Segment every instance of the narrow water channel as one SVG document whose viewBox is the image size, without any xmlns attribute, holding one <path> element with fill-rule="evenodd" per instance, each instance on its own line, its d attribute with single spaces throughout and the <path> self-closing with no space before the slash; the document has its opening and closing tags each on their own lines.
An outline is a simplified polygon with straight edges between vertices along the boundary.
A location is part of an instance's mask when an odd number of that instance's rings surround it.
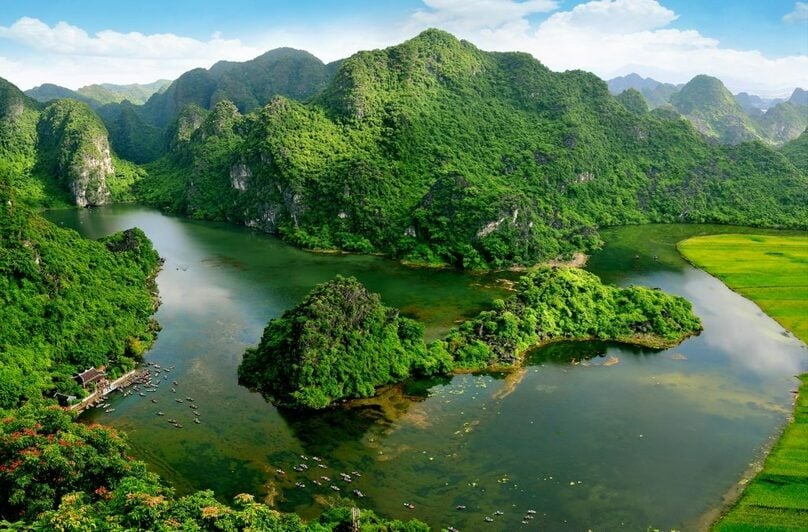
<svg viewBox="0 0 808 532">
<path fill-rule="evenodd" d="M 557 344 L 533 352 L 525 369 L 508 375 L 464 375 L 392 389 L 361 406 L 306 415 L 277 409 L 237 384 L 236 369 L 245 348 L 256 344 L 267 321 L 297 303 L 314 285 L 338 274 L 355 276 L 389 303 L 425 324 L 430 339 L 507 293 L 501 279 L 514 274 L 466 275 L 451 271 L 411 269 L 378 257 L 314 254 L 294 249 L 270 237 L 237 227 L 179 219 L 136 205 L 51 212 L 47 218 L 93 239 L 130 226 L 142 227 L 166 261 L 158 280 L 162 304 L 156 316 L 163 328 L 147 360 L 172 369 L 176 394 L 167 385 L 147 396 L 114 397 L 115 412 L 92 411 L 83 417 L 127 431 L 135 453 L 181 492 L 210 488 L 225 500 L 240 492 L 253 493 L 282 509 L 316 517 L 324 500 L 337 495 L 355 500 L 354 488 L 366 495 L 358 504 L 388 517 L 422 519 L 434 527 L 497 530 L 692 528 L 701 514 L 717 504 L 782 425 L 790 412 L 795 375 L 808 368 L 808 350 L 754 305 L 705 273 L 688 266 L 675 252 L 674 243 L 693 234 L 741 229 L 703 226 L 646 226 L 606 230 L 606 248 L 593 256 L 587 268 L 611 283 L 655 286 L 691 299 L 706 331 L 671 350 L 656 352 L 599 343 Z M 193 397 L 202 423 L 194 425 L 190 407 L 174 399 Z M 184 423 L 179 430 L 155 414 L 158 410 Z M 340 473 L 359 472 L 350 485 L 340 479 Z M 302 473 L 292 470 L 299 462 L 309 465 Z"/>
</svg>

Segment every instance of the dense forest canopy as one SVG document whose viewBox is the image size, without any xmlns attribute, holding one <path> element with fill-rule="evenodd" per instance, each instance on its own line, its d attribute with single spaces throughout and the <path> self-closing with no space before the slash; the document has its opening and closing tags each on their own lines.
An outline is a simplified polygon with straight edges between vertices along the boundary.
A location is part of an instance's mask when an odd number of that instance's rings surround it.
<svg viewBox="0 0 808 532">
<path fill-rule="evenodd" d="M 672 346 L 701 330 L 700 320 L 693 314 L 691 304 L 683 298 L 643 287 L 618 288 L 602 284 L 596 275 L 574 268 L 540 268 L 522 277 L 513 296 L 493 302 L 493 308 L 453 329 L 447 336 L 428 345 L 423 344 L 423 327 L 381 303 L 378 295 L 369 293 L 356 279 L 339 277 L 312 290 L 299 305 L 268 323 L 259 345 L 247 351 L 239 368 L 240 381 L 263 392 L 276 402 L 295 407 L 324 408 L 341 399 L 372 396 L 379 385 L 400 381 L 412 374 L 429 375 L 457 370 L 501 368 L 519 365 L 526 350 L 557 340 L 610 340 L 658 348 Z"/>
</svg>

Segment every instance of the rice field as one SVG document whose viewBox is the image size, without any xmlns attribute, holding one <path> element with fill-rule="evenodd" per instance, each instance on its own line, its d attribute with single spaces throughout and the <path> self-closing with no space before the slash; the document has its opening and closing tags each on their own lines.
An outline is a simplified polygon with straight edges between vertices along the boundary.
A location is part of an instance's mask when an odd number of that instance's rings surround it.
<svg viewBox="0 0 808 532">
<path fill-rule="evenodd" d="M 808 236 L 774 236 L 725 234 L 692 238 L 678 243 L 678 249 L 687 260 L 722 280 L 727 286 L 753 301 L 764 311 L 805 343 L 808 343 Z M 788 530 L 808 530 L 808 373 L 801 375 L 802 385 L 795 405 L 793 421 L 789 424 L 765 461 L 763 469 L 749 484 L 736 504 L 712 526 L 715 531 Z"/>
</svg>

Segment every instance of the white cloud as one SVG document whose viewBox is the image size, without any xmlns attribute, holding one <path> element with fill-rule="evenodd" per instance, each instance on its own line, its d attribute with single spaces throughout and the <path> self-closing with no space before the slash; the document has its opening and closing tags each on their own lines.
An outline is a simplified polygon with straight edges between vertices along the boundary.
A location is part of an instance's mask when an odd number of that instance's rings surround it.
<svg viewBox="0 0 808 532">
<path fill-rule="evenodd" d="M 790 24 L 795 24 L 800 22 L 804 22 L 808 21 L 808 2 L 796 2 L 793 11 L 785 15 L 782 19 L 785 23 Z"/>
<path fill-rule="evenodd" d="M 539 24 L 532 24 L 524 12 L 514 9 L 508 19 L 494 18 L 492 24 L 481 24 L 482 18 L 477 12 L 470 15 L 471 22 L 467 24 L 460 18 L 464 11 L 454 8 L 458 2 L 450 2 L 452 9 L 440 10 L 430 1 L 432 21 L 447 20 L 459 35 L 484 49 L 501 51 L 516 50 L 529 52 L 553 70 L 581 69 L 591 71 L 606 79 L 633 71 L 665 82 L 682 83 L 699 74 L 705 73 L 719 77 L 735 92 L 743 90 L 766 96 L 786 96 L 795 86 L 808 86 L 808 55 L 769 58 L 754 50 L 737 50 L 720 46 L 720 42 L 693 29 L 676 29 L 668 27 L 679 16 L 656 0 L 594 0 L 554 14 Z M 414 22 L 424 22 L 422 14 L 414 13 Z"/>
<path fill-rule="evenodd" d="M 248 42 L 215 34 L 207 41 L 170 34 L 123 33 L 109 30 L 91 34 L 64 21 L 52 26 L 31 18 L 23 18 L 8 27 L 0 27 L 0 40 L 7 39 L 36 51 L 23 57 L 0 58 L 0 75 L 26 89 L 48 81 L 73 88 L 92 83 L 106 82 L 121 83 L 146 82 L 160 78 L 175 78 L 194 67 L 207 67 L 219 60 L 244 61 L 280 45 L 304 49 L 326 61 L 347 57 L 356 51 L 394 45 L 428 27 L 441 27 L 488 50 L 529 52 L 553 70 L 584 69 L 606 78 L 634 72 L 666 82 L 682 83 L 701 73 L 717 76 L 734 92 L 746 91 L 765 96 L 786 96 L 797 86 L 808 87 L 808 54 L 772 58 L 754 50 L 738 50 L 722 46 L 719 41 L 694 29 L 671 28 L 679 15 L 656 0 L 594 0 L 545 16 L 561 3 L 554 0 L 424 0 L 424 5 L 395 25 L 363 23 L 317 23 L 303 27 L 276 27 Z M 797 2 L 794 12 L 786 17 L 798 17 L 808 3 Z M 535 20 L 542 15 L 547 17 L 542 23 Z"/>
<path fill-rule="evenodd" d="M 533 14 L 554 11 L 558 6 L 558 2 L 554 0 L 526 0 L 522 1 L 504 0 L 423 0 L 428 9 L 419 9 L 412 15 L 410 23 L 415 26 L 427 27 L 438 26 L 451 30 L 469 30 L 497 28 L 515 22 Z"/>
<path fill-rule="evenodd" d="M 110 30 L 104 30 L 92 36 L 82 29 L 62 21 L 51 27 L 36 18 L 22 17 L 9 27 L 0 27 L 0 38 L 4 38 L 43 52 L 61 55 L 81 55 L 146 59 L 169 59 L 198 58 L 206 59 L 214 55 L 232 58 L 248 58 L 256 55 L 256 50 L 245 46 L 237 39 L 224 39 L 215 34 L 209 41 L 201 41 L 168 33 L 146 35 L 137 32 L 123 33 Z"/>
<path fill-rule="evenodd" d="M 36 18 L 23 17 L 7 27 L 0 26 L 0 39 L 11 41 L 32 51 L 14 60 L 13 65 L 9 64 L 10 59 L 0 60 L 0 75 L 24 89 L 47 82 L 59 84 L 74 89 L 87 84 L 107 82 L 120 83 L 146 82 L 160 78 L 174 79 L 186 71 L 200 66 L 207 67 L 219 60 L 243 61 L 257 56 L 266 50 L 243 44 L 239 39 L 226 39 L 216 34 L 206 41 L 170 34 L 144 34 L 136 32 L 124 33 L 107 30 L 90 35 L 83 29 L 65 22 L 59 22 L 52 27 Z"/>
</svg>

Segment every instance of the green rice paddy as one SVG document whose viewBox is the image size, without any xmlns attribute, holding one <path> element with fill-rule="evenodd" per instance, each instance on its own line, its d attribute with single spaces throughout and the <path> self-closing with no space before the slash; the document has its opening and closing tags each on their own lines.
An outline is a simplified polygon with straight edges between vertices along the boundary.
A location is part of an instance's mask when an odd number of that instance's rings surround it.
<svg viewBox="0 0 808 532">
<path fill-rule="evenodd" d="M 805 343 L 808 343 L 808 237 L 794 236 L 773 236 L 725 234 L 692 238 L 679 243 L 678 249 L 690 262 L 716 276 L 731 288 L 753 301 L 764 311 Z M 787 427 L 765 461 L 763 469 L 749 484 L 736 504 L 713 525 L 715 531 L 778 530 L 808 530 L 808 374 L 802 374 L 802 385 L 794 409 L 794 419 Z"/>
</svg>

